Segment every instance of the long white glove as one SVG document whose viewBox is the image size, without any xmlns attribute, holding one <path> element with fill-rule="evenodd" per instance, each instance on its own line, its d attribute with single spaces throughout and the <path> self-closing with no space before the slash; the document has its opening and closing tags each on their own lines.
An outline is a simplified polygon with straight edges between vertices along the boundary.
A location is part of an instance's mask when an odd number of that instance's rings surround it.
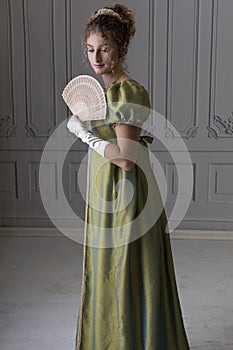
<svg viewBox="0 0 233 350">
<path fill-rule="evenodd" d="M 87 144 L 93 149 L 97 152 L 103 157 L 104 157 L 105 149 L 110 143 L 109 142 L 99 138 L 89 131 L 84 127 L 82 122 L 74 115 L 68 120 L 67 127 L 70 132 L 73 133 L 85 143 Z"/>
</svg>

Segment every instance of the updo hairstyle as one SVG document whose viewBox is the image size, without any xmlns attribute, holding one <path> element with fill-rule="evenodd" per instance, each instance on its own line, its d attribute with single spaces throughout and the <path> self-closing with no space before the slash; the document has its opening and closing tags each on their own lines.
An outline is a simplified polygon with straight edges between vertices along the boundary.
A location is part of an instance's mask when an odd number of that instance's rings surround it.
<svg viewBox="0 0 233 350">
<path fill-rule="evenodd" d="M 128 46 L 130 41 L 133 37 L 136 30 L 135 25 L 135 21 L 133 11 L 129 10 L 127 6 L 119 4 L 117 4 L 111 7 L 106 7 L 96 10 L 90 18 L 85 28 L 83 38 L 83 46 L 86 51 L 86 46 L 87 38 L 93 33 L 100 32 L 105 38 L 110 33 L 118 46 L 120 58 L 126 55 Z M 111 10 L 109 12 L 104 10 Z M 124 49 L 124 54 L 122 53 Z M 116 13 L 116 15 L 113 14 Z"/>
</svg>

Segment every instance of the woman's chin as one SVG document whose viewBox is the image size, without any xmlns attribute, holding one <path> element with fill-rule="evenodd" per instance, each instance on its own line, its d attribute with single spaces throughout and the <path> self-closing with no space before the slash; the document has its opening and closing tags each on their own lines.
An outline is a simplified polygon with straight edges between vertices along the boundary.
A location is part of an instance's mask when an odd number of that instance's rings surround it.
<svg viewBox="0 0 233 350">
<path fill-rule="evenodd" d="M 103 73 L 99 70 L 94 69 L 96 75 L 102 75 Z"/>
<path fill-rule="evenodd" d="M 93 67 L 92 67 L 95 73 L 98 75 L 104 74 L 104 69 L 103 68 Z"/>
</svg>

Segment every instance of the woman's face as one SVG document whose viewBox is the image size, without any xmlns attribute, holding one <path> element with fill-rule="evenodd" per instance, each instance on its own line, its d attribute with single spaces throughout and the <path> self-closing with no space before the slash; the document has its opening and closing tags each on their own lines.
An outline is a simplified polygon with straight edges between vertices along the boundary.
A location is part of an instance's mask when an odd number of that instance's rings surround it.
<svg viewBox="0 0 233 350">
<path fill-rule="evenodd" d="M 96 33 L 91 33 L 87 39 L 87 51 L 88 59 L 92 68 L 94 69 L 95 73 L 99 75 L 106 74 L 111 74 L 121 68 L 122 62 L 121 58 L 119 56 L 119 50 L 117 44 L 110 33 L 107 37 L 103 37 L 100 32 L 94 32 Z"/>
</svg>

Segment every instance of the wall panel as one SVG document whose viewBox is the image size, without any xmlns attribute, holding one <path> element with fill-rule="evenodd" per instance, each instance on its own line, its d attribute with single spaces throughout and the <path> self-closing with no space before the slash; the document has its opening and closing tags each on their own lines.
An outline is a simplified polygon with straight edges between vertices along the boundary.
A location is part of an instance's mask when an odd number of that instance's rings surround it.
<svg viewBox="0 0 233 350">
<path fill-rule="evenodd" d="M 40 137 L 44 137 L 49 135 L 51 130 L 56 124 L 55 113 L 55 71 L 54 67 L 55 63 L 54 46 L 54 1 L 50 0 L 34 1 L 24 0 L 24 6 L 23 10 L 25 30 L 25 49 L 26 77 L 27 99 L 27 117 L 26 124 L 27 136 Z"/>
<path fill-rule="evenodd" d="M 19 199 L 18 196 L 17 175 L 17 166 L 16 162 L 0 162 L 0 196 L 1 200 L 15 200 Z"/>
<path fill-rule="evenodd" d="M 199 1 L 174 0 L 168 1 L 167 10 L 168 23 L 167 34 L 167 80 L 166 103 L 166 117 L 176 128 L 182 137 L 188 138 L 192 137 L 196 137 L 197 129 L 197 116 L 196 112 L 197 96 L 197 59 L 198 55 Z M 168 134 L 172 133 L 168 126 Z"/>
<path fill-rule="evenodd" d="M 213 7 L 212 30 L 211 42 L 212 46 L 211 55 L 211 68 L 210 91 L 210 108 L 208 129 L 210 138 L 214 137 L 215 139 L 222 138 L 233 138 L 233 107 L 232 98 L 233 76 L 232 68 L 233 52 L 233 46 L 230 44 L 232 40 L 233 23 L 232 22 L 232 2 L 225 0 L 213 0 Z"/>
<path fill-rule="evenodd" d="M 13 135 L 16 125 L 14 109 L 13 79 L 12 64 L 12 54 L 13 56 L 12 47 L 12 19 L 11 6 L 9 0 L 3 0 L 0 4 L 0 42 L 5 44 L 0 51 L 0 92 L 0 137 L 8 137 Z"/>
</svg>

